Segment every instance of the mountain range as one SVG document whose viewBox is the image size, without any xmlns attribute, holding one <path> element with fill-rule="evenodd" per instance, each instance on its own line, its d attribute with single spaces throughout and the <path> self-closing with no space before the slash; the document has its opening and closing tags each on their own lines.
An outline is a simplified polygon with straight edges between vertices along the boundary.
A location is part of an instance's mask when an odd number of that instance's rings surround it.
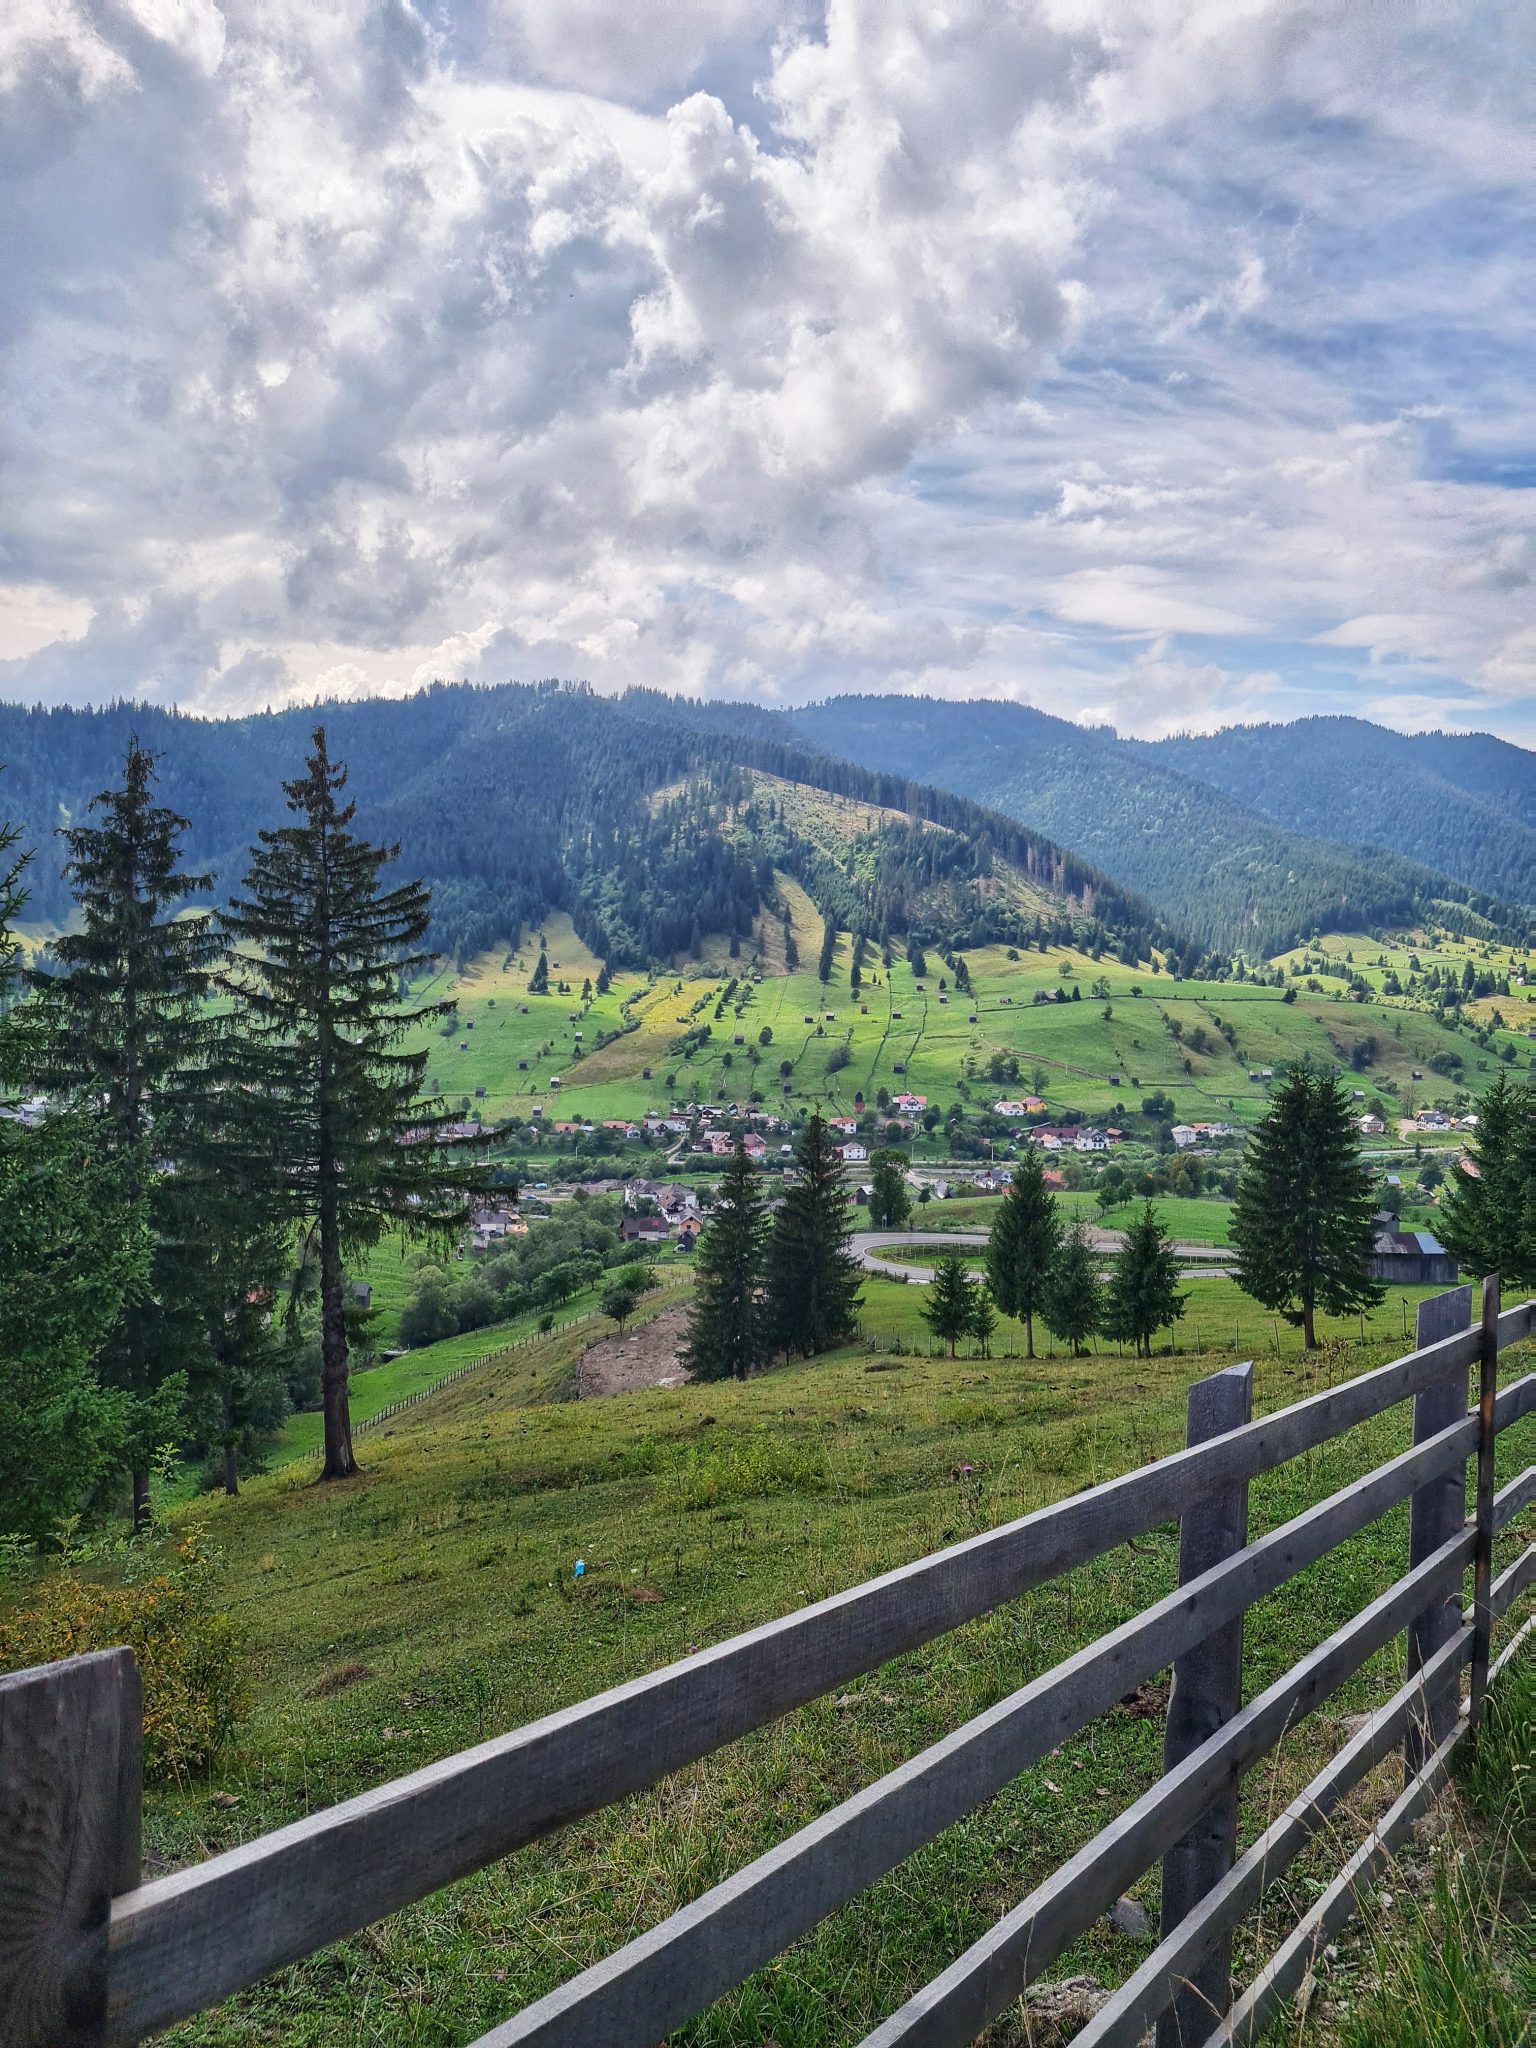
<svg viewBox="0 0 1536 2048">
<path fill-rule="evenodd" d="M 1357 719 L 1317 719 L 1146 743 L 1010 703 L 846 696 L 782 715 L 799 735 L 831 753 L 880 769 L 920 766 L 924 777 L 1000 810 L 1059 840 L 1145 896 L 1168 918 L 1210 948 L 1270 955 L 1323 931 L 1407 924 L 1428 913 L 1453 924 L 1468 918 L 1522 926 L 1536 895 L 1536 755 L 1488 736 L 1399 735 Z"/>
<path fill-rule="evenodd" d="M 312 726 L 324 722 L 332 758 L 347 763 L 362 832 L 400 845 L 406 866 L 432 886 L 434 943 L 444 952 L 468 956 L 517 935 L 552 910 L 568 911 L 582 939 L 614 965 L 632 966 L 697 954 L 706 935 L 726 935 L 734 950 L 780 910 L 776 873 L 793 875 L 837 928 L 931 943 L 1030 942 L 1048 934 L 1137 961 L 1154 946 L 1191 968 L 1201 952 L 1136 894 L 1018 821 L 903 776 L 826 758 L 775 719 L 716 721 L 706 709 L 642 691 L 611 700 L 578 685 L 550 683 L 489 688 L 441 684 L 408 699 L 370 699 L 207 722 L 144 706 L 35 710 L 0 704 L 0 811 L 35 854 L 27 879 L 31 918 L 60 921 L 71 909 L 58 829 L 82 818 L 91 796 L 117 778 L 131 736 L 159 755 L 159 799 L 186 817 L 185 861 L 227 889 L 237 881 L 257 832 L 285 821 L 281 782 L 300 774 Z"/>
<path fill-rule="evenodd" d="M 1360 720 L 1325 718 L 1141 743 L 1012 703 L 850 695 L 786 712 L 632 691 L 617 699 L 554 682 L 486 687 L 440 684 L 405 699 L 362 699 L 209 722 L 142 705 L 50 710 L 0 704 L 0 812 L 36 851 L 29 879 L 32 917 L 57 921 L 70 908 L 57 835 L 116 774 L 131 733 L 159 754 L 162 798 L 189 819 L 188 859 L 232 885 L 258 831 L 282 818 L 281 780 L 299 773 L 311 726 L 326 723 L 333 754 L 349 763 L 363 830 L 401 842 L 406 863 L 433 886 L 436 943 L 461 955 L 509 938 L 548 910 L 567 909 L 590 944 L 619 964 L 685 956 L 707 932 L 743 939 L 774 905 L 776 870 L 795 875 L 842 928 L 936 941 L 1035 936 L 1059 928 L 1131 958 L 1155 945 L 1188 971 L 1199 956 L 1264 958 L 1322 931 L 1404 927 L 1429 916 L 1453 928 L 1526 934 L 1536 896 L 1536 755 L 1486 735 L 1400 735 Z M 786 797 L 795 790 L 846 800 L 829 833 L 827 806 Z"/>
</svg>

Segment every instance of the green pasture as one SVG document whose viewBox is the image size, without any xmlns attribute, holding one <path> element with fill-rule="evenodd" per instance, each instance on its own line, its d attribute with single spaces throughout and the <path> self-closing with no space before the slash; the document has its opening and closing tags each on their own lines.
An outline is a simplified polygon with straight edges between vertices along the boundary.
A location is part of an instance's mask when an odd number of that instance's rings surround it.
<svg viewBox="0 0 1536 2048">
<path fill-rule="evenodd" d="M 1185 1385 L 1228 1353 L 949 1361 L 868 1344 L 753 1379 L 573 1403 L 560 1399 L 582 1331 L 529 1347 L 368 1434 L 361 1476 L 328 1487 L 283 1470 L 195 1510 L 224 1561 L 224 1594 L 250 1641 L 254 1707 L 214 1780 L 154 1794 L 146 1844 L 161 1868 L 193 1861 L 1162 1454 L 1183 1441 Z M 420 2048 L 470 2040 L 1165 1591 L 1176 1576 L 1176 1530 L 1170 1525 L 909 1654 L 635 1796 L 245 1992 L 166 2037 L 177 2044 L 314 2044 L 341 2038 Z M 1156 1691 L 1147 1711 L 1118 1709 L 1059 1748 L 671 2039 L 690 2048 L 844 2048 L 949 1960 L 1160 1773 L 1162 1728 Z M 1398 1574 L 1406 1558 L 1406 1511 L 1400 1508 L 1257 1608 L 1249 1620 L 1245 1686 L 1253 1693 Z M 1342 1722 L 1398 1683 L 1402 1649 L 1394 1643 L 1245 1785 L 1241 1835 L 1249 1840 L 1339 1740 Z M 1407 1443 L 1406 1407 L 1254 1483 L 1250 1523 L 1258 1535 Z M 1345 1330 L 1311 1359 L 1255 1344 L 1257 1405 L 1264 1412 L 1391 1356 L 1396 1296 L 1363 1346 Z M 1338 1860 L 1326 1840 L 1239 1943 L 1245 1973 Z M 1100 1921 L 1050 1971 L 1120 1979 L 1145 1952 Z M 1233 1289 L 1202 1285 L 1196 1315 L 1208 1344 L 1239 1309 Z M 911 1315 L 920 1291 L 878 1283 L 865 1314 Z M 1536 1422 L 1500 1439 L 1501 1480 L 1531 1459 Z M 1390 1761 L 1367 1798 L 1390 1799 L 1401 1783 Z M 1155 1873 L 1135 1889 L 1155 1909 Z M 1524 1535 L 1500 1539 L 1499 1565 Z"/>
<path fill-rule="evenodd" d="M 922 987 L 899 952 L 888 973 L 872 950 L 858 992 L 849 989 L 852 937 L 839 934 L 830 984 L 817 981 L 821 920 L 800 891 L 793 920 L 801 965 L 784 973 L 781 928 L 770 919 L 761 938 L 766 973 L 753 981 L 750 943 L 734 963 L 709 943 L 709 961 L 654 978 L 617 973 L 607 994 L 583 1006 L 579 988 L 599 967 L 560 917 L 546 924 L 551 976 L 571 981 L 571 995 L 529 996 L 526 984 L 538 954 L 534 938 L 418 984 L 417 994 L 453 998 L 459 1008 L 452 1030 L 423 1033 L 431 1080 L 451 1103 L 467 1097 L 472 1113 L 492 1120 L 541 1108 L 546 1121 L 633 1120 L 678 1098 L 743 1103 L 757 1090 L 766 1106 L 850 1112 L 858 1094 L 871 1109 L 879 1087 L 977 1107 L 1038 1093 L 1053 1111 L 1105 1122 L 1136 1114 L 1145 1096 L 1167 1093 L 1181 1119 L 1250 1125 L 1264 1111 L 1268 1087 L 1248 1075 L 1308 1055 L 1349 1068 L 1357 1041 L 1375 1038 L 1373 1062 L 1351 1080 L 1367 1101 L 1390 1081 L 1399 1093 L 1382 1097 L 1389 1114 L 1487 1086 L 1500 1060 L 1402 1001 L 1345 1002 L 1341 983 L 1285 1001 L 1281 991 L 1249 984 L 1182 981 L 1057 947 L 1012 958 L 996 945 L 970 950 L 971 994 L 938 987 L 952 976 L 933 952 Z M 1459 1054 L 1465 1065 L 1460 1084 L 1435 1076 L 1428 1062 L 1444 1050 Z M 1018 1061 L 1017 1079 L 988 1077 L 997 1055 Z M 685 1050 L 685 1034 L 707 1024 L 709 1040 Z M 738 985 L 718 1020 L 714 1013 L 733 973 Z M 1034 995 L 1059 988 L 1068 1000 L 1036 1004 Z M 942 1137 L 919 1148 L 939 1157 Z"/>
</svg>

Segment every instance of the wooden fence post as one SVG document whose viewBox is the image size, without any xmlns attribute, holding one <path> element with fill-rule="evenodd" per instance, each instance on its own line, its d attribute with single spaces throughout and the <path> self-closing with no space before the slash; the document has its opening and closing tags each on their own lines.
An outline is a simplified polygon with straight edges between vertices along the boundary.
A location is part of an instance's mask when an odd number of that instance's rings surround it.
<svg viewBox="0 0 1536 2048">
<path fill-rule="evenodd" d="M 1237 1712 L 1241 1705 L 1243 1617 L 1237 1616 L 1175 1662 L 1164 1744 L 1164 1768 L 1171 1771 Z M 1229 1870 L 1235 1858 L 1237 1814 L 1236 1777 L 1163 1858 L 1160 1932 L 1165 1937 Z M 1185 1509 L 1181 1518 L 1179 1576 L 1182 1585 L 1243 1549 L 1247 1541 L 1248 1485 L 1246 1480 L 1214 1489 Z M 1231 1942 L 1218 1942 L 1159 2021 L 1156 2048 L 1198 2048 L 1230 2003 Z M 1252 1418 L 1252 1363 L 1247 1361 L 1192 1383 L 1187 1395 L 1187 1443 L 1191 1447 L 1249 1423 Z"/>
<path fill-rule="evenodd" d="M 1470 1674 L 1469 1725 L 1475 1729 L 1479 1724 L 1487 1687 L 1491 1625 L 1491 1582 L 1495 1457 L 1495 1410 L 1498 1370 L 1498 1325 L 1500 1309 L 1500 1275 L 1490 1273 L 1482 1282 L 1479 1426 L 1476 1496 L 1476 1540 L 1474 1552 L 1474 1631 Z"/>
<path fill-rule="evenodd" d="M 1463 1465 L 1426 1484 L 1411 1497 L 1409 1568 L 1417 1567 L 1463 1527 L 1466 1511 L 1466 1471 Z M 1440 1686 L 1411 1722 L 1404 1743 L 1405 1778 L 1412 1780 L 1451 1731 L 1457 1712 L 1459 1686 L 1455 1678 Z M 1406 1669 L 1410 1677 L 1461 1627 L 1461 1590 L 1454 1586 L 1411 1620 L 1407 1632 Z M 1462 1419 L 1468 1411 L 1468 1369 L 1463 1366 L 1414 1397 L 1413 1442 L 1420 1443 Z M 1465 1285 L 1417 1304 L 1414 1348 L 1421 1349 L 1467 1329 L 1471 1319 L 1472 1288 Z"/>
<path fill-rule="evenodd" d="M 0 1677 L 0 2048 L 83 2048 L 106 2041 L 108 1929 L 112 1896 L 137 1886 L 140 1876 L 141 1767 L 139 1674 L 131 1651 L 116 1648 Z"/>
</svg>

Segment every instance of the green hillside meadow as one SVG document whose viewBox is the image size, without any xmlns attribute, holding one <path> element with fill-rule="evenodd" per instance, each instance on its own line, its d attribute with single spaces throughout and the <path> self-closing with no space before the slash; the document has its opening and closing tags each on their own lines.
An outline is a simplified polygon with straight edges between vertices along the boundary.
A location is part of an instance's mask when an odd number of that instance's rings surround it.
<svg viewBox="0 0 1536 2048">
<path fill-rule="evenodd" d="M 976 1104 L 1033 1090 L 1055 1109 L 1106 1122 L 1156 1091 L 1170 1093 L 1184 1119 L 1249 1125 L 1263 1113 L 1268 1088 L 1248 1075 L 1307 1055 L 1347 1064 L 1357 1040 L 1375 1038 L 1372 1066 L 1356 1082 L 1366 1094 L 1389 1082 L 1422 1104 L 1452 1089 L 1430 1066 L 1437 1053 L 1460 1060 L 1473 1093 L 1492 1078 L 1507 1044 L 1520 1068 L 1530 1064 L 1536 1011 L 1526 991 L 1471 1007 L 1506 1019 L 1485 1051 L 1430 1013 L 1393 999 L 1347 1001 L 1339 987 L 1181 981 L 1060 947 L 1010 959 L 1002 946 L 967 950 L 973 997 L 937 988 L 945 967 L 931 952 L 923 991 L 899 949 L 889 975 L 872 959 L 856 997 L 848 990 L 852 938 L 840 933 L 831 981 L 823 987 L 813 970 L 822 942 L 822 921 L 797 884 L 778 878 L 793 910 L 800 969 L 752 979 L 746 962 L 707 958 L 663 977 L 615 973 L 608 993 L 582 1004 L 579 991 L 600 969 L 560 917 L 545 925 L 551 979 L 570 982 L 572 994 L 529 995 L 537 942 L 442 971 L 413 992 L 457 1003 L 456 1025 L 421 1039 L 433 1052 L 430 1078 L 449 1100 L 467 1097 L 479 1116 L 614 1120 L 665 1110 L 672 1095 L 722 1104 L 760 1090 L 765 1102 L 849 1111 L 857 1091 L 872 1105 L 879 1086 L 949 1103 L 962 1080 Z M 1021 1080 L 988 1087 L 987 1062 L 997 1052 L 1018 1056 Z M 1374 957 L 1382 948 L 1367 938 L 1331 940 L 1329 949 Z M 1035 993 L 1077 988 L 1081 1000 L 1035 1004 Z M 712 1037 L 695 1052 L 680 1049 L 684 1036 L 705 1023 Z M 1424 959 L 1465 960 L 1467 947 L 1447 944 Z M 737 985 L 720 1021 L 713 1014 L 733 975 Z M 828 1073 L 829 1059 L 843 1046 L 849 1061 Z M 764 937 L 770 964 L 776 925 Z M 1385 972 L 1360 966 L 1378 986 Z M 1197 1029 L 1208 1049 L 1192 1049 Z"/>
<path fill-rule="evenodd" d="M 937 1360 L 865 1345 L 739 1385 L 694 1386 L 580 1403 L 561 1398 L 585 1334 L 578 1328 L 527 1348 L 362 1437 L 363 1474 L 321 1489 L 290 1467 L 195 1511 L 221 1553 L 228 1601 L 253 1646 L 254 1707 L 213 1781 L 155 1795 L 148 1820 L 151 1854 L 173 1864 L 214 1851 L 1140 1463 L 1181 1442 L 1185 1385 L 1224 1355 L 1160 1350 L 1154 1359 Z M 462 2043 L 656 1920 L 820 1812 L 1168 1589 L 1177 1566 L 1171 1525 L 884 1668 L 721 1753 L 276 1977 L 167 2036 L 176 2043 Z M 1160 1769 L 1160 1694 L 1154 1687 L 1088 1730 L 828 1921 L 674 2040 L 739 2048 L 849 2044 L 1124 1805 Z M 1399 1510 L 1251 1614 L 1245 1684 L 1255 1692 L 1403 1569 L 1407 1518 Z M 1247 1784 L 1242 1827 L 1251 1836 L 1338 1740 L 1342 1719 L 1396 1684 L 1401 1648 L 1393 1646 Z M 1402 1410 L 1254 1485 L 1254 1534 L 1283 1520 L 1407 1441 Z M 1398 1346 L 1337 1336 L 1321 1357 L 1258 1354 L 1256 1401 L 1268 1410 L 1380 1361 Z M 1338 1849 L 1327 1841 L 1294 1871 L 1241 1943 L 1240 1968 L 1279 1932 Z M 1143 1951 L 1102 1923 L 1050 1972 L 1124 1975 Z M 867 1309 L 915 1334 L 918 1290 L 871 1281 Z M 1207 1336 L 1237 1301 L 1229 1283 L 1195 1283 Z M 1536 1423 L 1500 1439 L 1501 1479 L 1536 1454 Z M 1530 1516 L 1499 1545 L 1504 1557 L 1533 1532 Z M 1393 1299 L 1370 1324 L 1389 1332 L 1401 1306 Z M 1391 1796 L 1398 1767 L 1386 1765 L 1372 1796 Z M 1155 1874 L 1136 1891 L 1155 1910 Z"/>
</svg>

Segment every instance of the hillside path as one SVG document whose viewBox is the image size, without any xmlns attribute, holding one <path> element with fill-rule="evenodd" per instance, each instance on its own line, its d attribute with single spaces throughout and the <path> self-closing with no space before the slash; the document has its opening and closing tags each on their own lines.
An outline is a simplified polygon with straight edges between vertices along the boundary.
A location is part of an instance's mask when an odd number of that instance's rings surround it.
<svg viewBox="0 0 1536 2048">
<path fill-rule="evenodd" d="M 577 1361 L 575 1372 L 578 1399 L 638 1391 L 651 1387 L 682 1386 L 691 1376 L 679 1359 L 688 1320 L 688 1304 L 680 1303 L 623 1333 L 606 1336 L 589 1346 Z"/>
</svg>

